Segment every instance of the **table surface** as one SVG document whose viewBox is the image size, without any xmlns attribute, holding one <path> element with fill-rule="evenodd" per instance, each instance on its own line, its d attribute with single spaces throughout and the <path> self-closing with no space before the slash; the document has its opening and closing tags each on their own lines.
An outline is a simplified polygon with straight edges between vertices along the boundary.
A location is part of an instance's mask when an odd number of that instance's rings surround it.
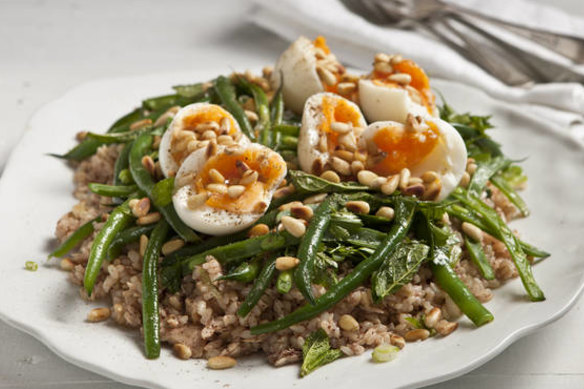
<svg viewBox="0 0 584 389">
<path fill-rule="evenodd" d="M 164 2 L 128 0 L 122 2 L 112 0 L 90 1 L 0 0 L 0 106 L 2 110 L 3 125 L 0 130 L 0 166 L 26 127 L 26 122 L 39 107 L 63 94 L 69 87 L 97 78 L 186 70 L 200 63 L 227 62 L 235 69 L 253 68 L 272 62 L 288 43 L 246 22 L 245 14 L 250 11 L 247 3 L 240 1 L 214 0 L 210 2 L 173 0 Z M 584 388 L 584 358 L 580 350 L 584 345 L 584 300 L 582 299 L 567 315 L 553 324 L 517 342 L 489 363 L 462 377 L 430 387 L 436 389 L 473 387 L 478 388 Z M 0 388 L 78 388 L 127 389 L 131 388 L 69 364 L 59 358 L 38 341 L 0 322 Z M 561 0 L 553 3 L 571 12 L 584 16 L 584 7 L 580 0 Z"/>
</svg>

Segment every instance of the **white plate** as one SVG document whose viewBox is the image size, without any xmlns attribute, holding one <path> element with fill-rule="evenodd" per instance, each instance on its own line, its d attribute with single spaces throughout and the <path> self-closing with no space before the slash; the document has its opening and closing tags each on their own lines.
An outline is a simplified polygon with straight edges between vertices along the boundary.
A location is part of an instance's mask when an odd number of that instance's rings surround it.
<svg viewBox="0 0 584 389">
<path fill-rule="evenodd" d="M 53 242 L 52 235 L 56 222 L 75 202 L 72 196 L 72 172 L 62 161 L 46 156 L 47 152 L 63 152 L 74 144 L 74 134 L 80 130 L 100 131 L 146 96 L 168 93 L 170 85 L 208 79 L 222 70 L 183 73 L 97 81 L 82 85 L 40 110 L 31 121 L 29 129 L 11 157 L 0 183 L 0 201 L 2 258 L 0 262 L 0 318 L 39 339 L 64 359 L 79 366 L 122 382 L 152 388 L 225 388 L 272 388 L 277 381 L 279 388 L 335 387 L 339 389 L 361 387 L 406 388 L 440 382 L 468 372 L 494 357 L 519 338 L 561 317 L 574 302 L 584 285 L 583 238 L 584 209 L 581 205 L 584 189 L 581 171 L 584 167 L 584 151 L 564 137 L 513 109 L 492 100 L 477 90 L 454 83 L 435 80 L 434 84 L 455 108 L 481 114 L 491 114 L 498 129 L 493 132 L 508 154 L 515 158 L 529 157 L 523 164 L 530 178 L 530 185 L 524 196 L 532 211 L 532 217 L 513 224 L 528 241 L 551 252 L 552 256 L 534 268 L 535 277 L 547 295 L 547 301 L 539 303 L 527 302 L 520 281 L 516 280 L 496 291 L 494 299 L 486 305 L 495 314 L 495 321 L 477 330 L 464 318 L 459 330 L 447 338 L 436 338 L 417 344 L 409 344 L 396 361 L 378 365 L 370 362 L 370 353 L 337 361 L 302 379 L 298 379 L 298 365 L 274 369 L 259 357 L 242 359 L 237 368 L 225 371 L 206 370 L 204 361 L 182 361 L 173 357 L 168 349 L 164 349 L 160 360 L 145 360 L 137 331 L 125 331 L 111 324 L 91 324 L 84 321 L 90 306 L 80 299 L 78 289 L 70 284 L 65 273 L 59 270 L 56 261 L 46 264 L 44 260 Z M 23 267 L 27 259 L 42 263 L 37 272 L 26 272 Z"/>
</svg>

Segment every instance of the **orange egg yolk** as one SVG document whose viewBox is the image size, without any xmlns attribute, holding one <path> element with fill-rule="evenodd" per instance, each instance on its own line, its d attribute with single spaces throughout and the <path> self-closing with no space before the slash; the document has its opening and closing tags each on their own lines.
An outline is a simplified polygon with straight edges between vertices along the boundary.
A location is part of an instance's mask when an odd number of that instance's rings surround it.
<svg viewBox="0 0 584 389">
<path fill-rule="evenodd" d="M 214 105 L 210 105 L 190 115 L 183 118 L 180 127 L 182 131 L 191 131 L 195 134 L 197 125 L 209 122 L 214 122 L 220 125 L 223 118 L 228 117 L 229 119 L 229 127 L 230 129 L 228 135 L 233 135 L 236 131 L 235 121 L 230 117 L 229 113 L 219 106 Z M 178 146 L 181 141 L 179 138 L 178 131 L 172 135 L 171 144 L 171 155 L 177 164 L 182 163 L 189 153 L 186 144 Z"/>
<path fill-rule="evenodd" d="M 417 65 L 413 60 L 404 60 L 392 66 L 396 73 L 405 73 L 411 75 L 411 81 L 409 85 L 418 91 L 421 96 L 423 104 L 431 115 L 433 113 L 435 105 L 435 97 L 431 91 L 430 86 L 429 79 L 422 68 Z M 399 88 L 402 86 L 395 82 L 388 80 L 387 79 L 388 74 L 383 72 L 373 71 L 372 78 L 376 84 Z"/>
<path fill-rule="evenodd" d="M 421 131 L 410 131 L 395 127 L 389 127 L 383 128 L 376 132 L 372 140 L 379 150 L 386 154 L 385 158 L 369 169 L 382 176 L 387 176 L 398 173 L 404 168 L 411 168 L 423 161 L 425 157 L 429 155 L 439 142 L 440 135 L 439 131 L 434 123 L 428 122 L 429 128 Z"/>
<path fill-rule="evenodd" d="M 205 203 L 212 208 L 221 209 L 235 213 L 248 213 L 263 212 L 265 208 L 258 210 L 257 206 L 266 196 L 267 192 L 275 187 L 279 178 L 285 174 L 286 164 L 278 154 L 256 149 L 247 149 L 242 155 L 232 155 L 225 153 L 215 155 L 209 159 L 195 179 L 193 186 L 197 193 L 208 193 L 209 197 Z M 226 181 L 226 185 L 238 184 L 243 172 L 239 166 L 238 161 L 244 162 L 249 168 L 258 172 L 258 180 L 253 183 L 246 185 L 246 190 L 238 198 L 232 198 L 227 194 L 223 194 L 205 190 L 206 186 L 213 182 L 209 174 L 210 169 L 216 169 L 222 174 Z"/>
<path fill-rule="evenodd" d="M 338 133 L 333 131 L 330 126 L 332 122 L 352 123 L 354 127 L 360 126 L 360 114 L 348 101 L 339 98 L 337 99 L 327 96 L 325 96 L 322 101 L 322 111 L 324 118 L 320 126 L 320 131 L 327 135 L 327 143 L 329 152 L 334 151 L 338 145 Z"/>
</svg>

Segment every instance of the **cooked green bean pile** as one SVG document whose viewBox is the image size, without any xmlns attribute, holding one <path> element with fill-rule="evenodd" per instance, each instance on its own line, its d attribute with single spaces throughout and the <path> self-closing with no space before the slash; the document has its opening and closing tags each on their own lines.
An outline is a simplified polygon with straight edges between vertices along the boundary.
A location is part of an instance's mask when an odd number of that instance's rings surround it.
<svg viewBox="0 0 584 389">
<path fill-rule="evenodd" d="M 476 299 L 454 271 L 463 246 L 482 276 L 489 281 L 495 277 L 481 244 L 472 233 L 475 227 L 501 241 L 510 253 L 529 298 L 535 302 L 545 299 L 532 274 L 529 260 L 535 257 L 546 258 L 548 254 L 517 238 L 493 208 L 489 207 L 481 198 L 491 196 L 488 182 L 497 188 L 526 216 L 529 211 L 516 191 L 526 180 L 520 167 L 502 154 L 499 146 L 485 133 L 490 125 L 487 117 L 456 114 L 446 103 L 441 110 L 441 118 L 453 124 L 465 141 L 469 155 L 476 162 L 476 170 L 466 188 L 458 187 L 447 199 L 440 202 L 423 201 L 397 193 L 386 196 L 356 182 L 333 182 L 296 170 L 300 121 L 285 109 L 281 90 L 269 95 L 261 88 L 242 77 L 221 76 L 209 83 L 177 86 L 174 94 L 147 99 L 142 106 L 116 121 L 105 134 L 90 133 L 73 149 L 58 157 L 78 162 L 93 155 L 99 147 L 112 144 L 124 145 L 115 164 L 113 183 L 90 183 L 89 191 L 111 199 L 109 212 L 79 227 L 51 256 L 62 257 L 94 233 L 94 223 L 103 222 L 93 241 L 85 273 L 84 288 L 91 295 L 105 260 L 113 260 L 123 253 L 127 245 L 147 237 L 147 244 L 143 252 L 142 295 L 145 355 L 154 359 L 160 354 L 158 298 L 165 291 L 173 293 L 179 290 L 184 277 L 212 256 L 222 265 L 224 275 L 215 282 L 228 281 L 250 284 L 250 291 L 237 312 L 240 317 L 247 316 L 268 288 L 273 286 L 283 295 L 296 287 L 306 299 L 305 305 L 286 316 L 251 328 L 252 335 L 282 330 L 294 324 L 310 319 L 331 308 L 359 286 L 371 286 L 373 301 L 379 301 L 411 281 L 421 266 L 428 266 L 436 282 L 475 325 L 480 326 L 493 320 L 493 315 Z M 290 166 L 287 181 L 293 185 L 293 191 L 273 200 L 266 214 L 248 230 L 226 236 L 207 237 L 197 234 L 179 218 L 172 202 L 174 179 L 164 179 L 156 170 L 158 140 L 169 124 L 167 112 L 177 106 L 183 106 L 196 102 L 209 102 L 221 105 L 233 115 L 245 135 L 280 153 Z M 311 214 L 303 234 L 296 235 L 277 226 L 286 222 L 292 211 L 284 205 L 321 194 L 327 195 L 313 204 L 304 205 L 303 211 Z M 241 103 L 252 98 L 258 120 L 252 125 Z M 462 243 L 446 221 L 447 217 L 464 222 Z M 365 201 L 368 212 L 359 212 L 347 205 Z M 327 291 L 317 298 L 314 294 L 313 284 L 323 285 Z M 348 272 L 340 273 L 340 263 L 350 264 Z M 179 242 L 180 248 L 169 250 L 173 242 Z"/>
</svg>

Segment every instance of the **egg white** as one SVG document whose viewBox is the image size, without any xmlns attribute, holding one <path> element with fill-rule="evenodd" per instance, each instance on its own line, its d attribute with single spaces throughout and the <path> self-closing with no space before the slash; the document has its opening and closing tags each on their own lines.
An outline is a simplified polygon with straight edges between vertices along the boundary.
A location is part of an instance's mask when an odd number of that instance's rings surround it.
<svg viewBox="0 0 584 389">
<path fill-rule="evenodd" d="M 305 103 L 302 118 L 302 123 L 298 141 L 298 146 L 297 150 L 299 163 L 302 170 L 308 172 L 313 173 L 313 166 L 318 159 L 323 167 L 331 157 L 329 152 L 322 152 L 318 149 L 318 145 L 321 134 L 320 127 L 325 117 L 322 111 L 323 100 L 325 97 L 337 100 L 343 100 L 350 106 L 354 108 L 360 115 L 359 122 L 359 127 L 365 128 L 367 125 L 359 106 L 351 101 L 332 93 L 325 92 L 311 95 Z M 358 137 L 355 141 L 359 142 Z"/>
<path fill-rule="evenodd" d="M 210 235 L 224 235 L 237 232 L 249 227 L 261 217 L 265 212 L 257 213 L 236 213 L 222 209 L 217 209 L 205 204 L 193 210 L 188 207 L 188 198 L 195 193 L 191 185 L 188 184 L 181 187 L 178 185 L 187 176 L 192 175 L 196 176 L 203 168 L 208 160 L 204 149 L 199 149 L 191 154 L 185 159 L 177 173 L 175 180 L 175 192 L 172 198 L 173 204 L 179 218 L 187 225 L 197 231 Z M 285 177 L 287 173 L 285 162 L 279 157 L 284 167 L 280 174 L 275 180 L 272 186 L 266 190 L 265 195 L 262 199 L 268 206 L 275 191 Z M 268 150 L 267 148 L 258 144 L 252 143 L 245 148 L 260 148 Z M 225 152 L 226 147 L 219 146 L 217 153 L 219 154 Z M 270 153 L 276 153 L 270 150 Z"/>
<path fill-rule="evenodd" d="M 435 123 L 439 133 L 439 141 L 431 152 L 421 161 L 413 166 L 407 166 L 413 176 L 419 177 L 427 171 L 432 170 L 437 173 L 441 181 L 442 187 L 440 192 L 436 199 L 438 201 L 445 199 L 458 185 L 466 169 L 467 157 L 467 151 L 464 141 L 458 132 L 447 122 L 437 118 L 426 118 L 425 121 Z M 363 148 L 365 143 L 371 141 L 377 132 L 388 127 L 397 132 L 406 131 L 404 124 L 393 121 L 382 121 L 370 124 L 362 135 Z"/>
</svg>

